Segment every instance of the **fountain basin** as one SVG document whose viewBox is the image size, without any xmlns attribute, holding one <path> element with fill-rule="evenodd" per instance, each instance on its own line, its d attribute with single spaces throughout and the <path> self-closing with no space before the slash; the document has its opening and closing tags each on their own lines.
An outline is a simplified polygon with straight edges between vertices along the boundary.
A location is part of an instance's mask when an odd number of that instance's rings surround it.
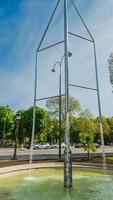
<svg viewBox="0 0 113 200">
<path fill-rule="evenodd" d="M 4 167 L 4 173 L 0 175 L 0 199 L 5 200 L 21 200 L 19 199 L 26 200 L 81 200 L 113 200 L 113 170 L 107 170 L 106 173 L 101 169 L 83 168 L 75 166 L 73 168 L 73 189 L 69 190 L 64 189 L 63 184 L 63 172 L 62 163 L 41 163 L 32 165 L 33 170 L 25 170 L 28 169 L 29 165 L 18 166 L 12 167 L 5 169 Z"/>
</svg>

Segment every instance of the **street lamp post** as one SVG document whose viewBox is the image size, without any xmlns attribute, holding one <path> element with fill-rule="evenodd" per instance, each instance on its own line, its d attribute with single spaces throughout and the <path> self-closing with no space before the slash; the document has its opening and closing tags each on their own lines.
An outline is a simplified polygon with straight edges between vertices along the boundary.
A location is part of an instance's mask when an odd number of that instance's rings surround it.
<svg viewBox="0 0 113 200">
<path fill-rule="evenodd" d="M 24 148 L 24 136 L 26 132 L 26 128 L 23 128 L 22 137 L 22 151 Z"/>
<path fill-rule="evenodd" d="M 52 70 L 52 72 L 55 72 L 55 68 L 56 64 L 59 64 L 59 158 L 61 158 L 61 133 L 62 135 L 61 128 L 62 130 L 61 123 L 61 68 L 62 60 L 61 58 L 61 62 L 56 62 Z"/>
<path fill-rule="evenodd" d="M 3 133 L 2 140 L 2 147 L 4 147 L 4 140 L 5 136 L 6 124 L 6 118 L 4 118 Z"/>
<path fill-rule="evenodd" d="M 59 67 L 59 158 L 61 158 L 61 140 L 62 130 L 61 119 L 62 109 L 61 102 L 62 104 L 61 99 L 61 70 L 62 62 L 64 58 L 65 55 L 63 55 L 60 61 L 57 61 L 54 65 L 51 71 L 54 72 L 55 72 L 55 68 L 58 63 Z M 72 55 L 72 53 L 70 52 L 68 52 L 68 57 L 71 57 Z"/>
<path fill-rule="evenodd" d="M 17 160 L 17 150 L 18 138 L 19 130 L 20 120 L 21 116 L 20 113 L 17 113 L 16 118 L 16 125 L 15 136 L 15 140 L 14 153 L 12 160 Z"/>
</svg>

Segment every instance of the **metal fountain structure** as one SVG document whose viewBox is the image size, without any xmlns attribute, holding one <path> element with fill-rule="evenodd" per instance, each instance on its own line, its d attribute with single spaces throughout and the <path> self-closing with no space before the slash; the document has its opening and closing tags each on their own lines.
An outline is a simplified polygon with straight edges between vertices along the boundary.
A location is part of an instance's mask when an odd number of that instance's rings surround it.
<svg viewBox="0 0 113 200">
<path fill-rule="evenodd" d="M 104 143 L 103 129 L 102 124 L 102 118 L 101 109 L 100 98 L 99 89 L 98 74 L 97 65 L 96 50 L 96 46 L 95 41 L 86 24 L 78 9 L 75 4 L 74 0 L 70 0 L 73 6 L 75 11 L 79 17 L 88 34 L 90 38 L 91 39 L 76 34 L 68 31 L 68 9 L 67 2 L 69 2 L 69 0 L 58 0 L 52 13 L 42 37 L 36 50 L 35 59 L 35 77 L 34 94 L 34 98 L 33 117 L 32 138 L 31 139 L 31 145 L 30 164 L 32 160 L 32 148 L 34 141 L 35 130 L 36 110 L 36 102 L 42 100 L 58 97 L 60 96 L 55 96 L 45 97 L 41 98 L 37 98 L 37 76 L 38 60 L 37 56 L 39 52 L 43 51 L 48 50 L 48 49 L 63 43 L 64 45 L 64 57 L 65 77 L 65 94 L 61 95 L 61 96 L 65 96 L 65 144 L 66 146 L 64 152 L 64 187 L 68 189 L 72 187 L 72 155 L 70 147 L 70 140 L 69 121 L 69 87 L 77 87 L 82 89 L 91 90 L 95 91 L 97 94 L 98 105 L 99 117 L 100 131 L 101 139 L 102 151 L 103 163 L 105 163 Z M 85 40 L 93 44 L 94 54 L 95 71 L 96 83 L 96 88 L 87 87 L 79 85 L 69 83 L 68 62 L 68 36 L 71 35 L 78 38 L 82 40 Z M 60 3 L 61 2 L 62 2 L 64 11 L 64 40 L 58 42 L 50 45 L 43 48 L 41 48 L 41 46 L 48 30 L 55 14 L 57 10 Z"/>
</svg>

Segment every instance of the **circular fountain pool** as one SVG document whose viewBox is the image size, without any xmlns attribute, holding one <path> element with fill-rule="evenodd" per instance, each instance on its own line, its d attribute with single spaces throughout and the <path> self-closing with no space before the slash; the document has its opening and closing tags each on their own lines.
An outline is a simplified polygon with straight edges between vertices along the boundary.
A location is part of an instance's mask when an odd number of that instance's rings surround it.
<svg viewBox="0 0 113 200">
<path fill-rule="evenodd" d="M 4 175 L 0 176 L 0 199 L 3 200 L 58 200 L 112 200 L 113 198 L 113 172 L 109 171 L 109 173 L 105 174 L 106 173 L 103 174 L 102 170 L 95 170 L 87 168 L 83 169 L 84 168 L 74 168 L 73 173 L 73 187 L 72 189 L 67 191 L 63 186 L 63 169 L 59 168 L 46 168 L 48 169 L 42 168 L 44 169 L 38 169 L 34 170 L 29 174 L 27 170 L 25 171 L 9 173 Z"/>
</svg>

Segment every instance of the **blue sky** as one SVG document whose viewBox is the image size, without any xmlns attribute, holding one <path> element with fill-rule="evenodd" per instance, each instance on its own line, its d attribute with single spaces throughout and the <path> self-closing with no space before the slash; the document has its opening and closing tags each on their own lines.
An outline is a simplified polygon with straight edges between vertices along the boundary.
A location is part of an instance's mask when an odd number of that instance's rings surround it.
<svg viewBox="0 0 113 200">
<path fill-rule="evenodd" d="M 35 54 L 39 41 L 57 0 L 0 0 L 0 105 L 10 105 L 15 111 L 21 108 L 27 108 L 33 105 L 34 76 Z M 76 4 L 91 32 L 96 41 L 97 49 L 98 68 L 99 76 L 100 93 L 102 110 L 102 114 L 108 116 L 113 116 L 113 99 L 112 88 L 109 82 L 109 77 L 107 63 L 109 53 L 113 52 L 113 10 L 112 12 L 113 5 L 113 1 L 99 0 L 76 0 Z M 69 37 L 69 49 L 73 55 L 69 60 L 69 73 L 70 83 L 80 84 L 81 85 L 95 87 L 96 83 L 95 82 L 93 50 L 92 45 L 88 43 L 72 37 Z M 37 97 L 41 97 L 58 94 L 58 76 L 59 70 L 56 68 L 56 73 L 52 74 L 51 69 L 55 62 L 60 59 L 63 54 L 63 45 L 59 45 L 59 46 L 39 54 L 38 84 Z M 51 25 L 43 44 L 43 47 L 52 43 L 63 39 L 63 6 L 62 0 Z M 97 102 L 97 98 L 95 92 L 90 92 L 75 88 L 70 88 L 70 95 L 78 98 L 83 109 L 88 108 L 94 115 L 98 115 Z M 88 37 L 88 34 L 82 25 L 80 20 L 74 12 L 74 10 L 69 0 L 68 0 L 69 26 L 69 31 Z M 62 64 L 62 92 L 64 92 L 64 67 Z M 44 107 L 44 102 L 38 104 Z"/>
</svg>

